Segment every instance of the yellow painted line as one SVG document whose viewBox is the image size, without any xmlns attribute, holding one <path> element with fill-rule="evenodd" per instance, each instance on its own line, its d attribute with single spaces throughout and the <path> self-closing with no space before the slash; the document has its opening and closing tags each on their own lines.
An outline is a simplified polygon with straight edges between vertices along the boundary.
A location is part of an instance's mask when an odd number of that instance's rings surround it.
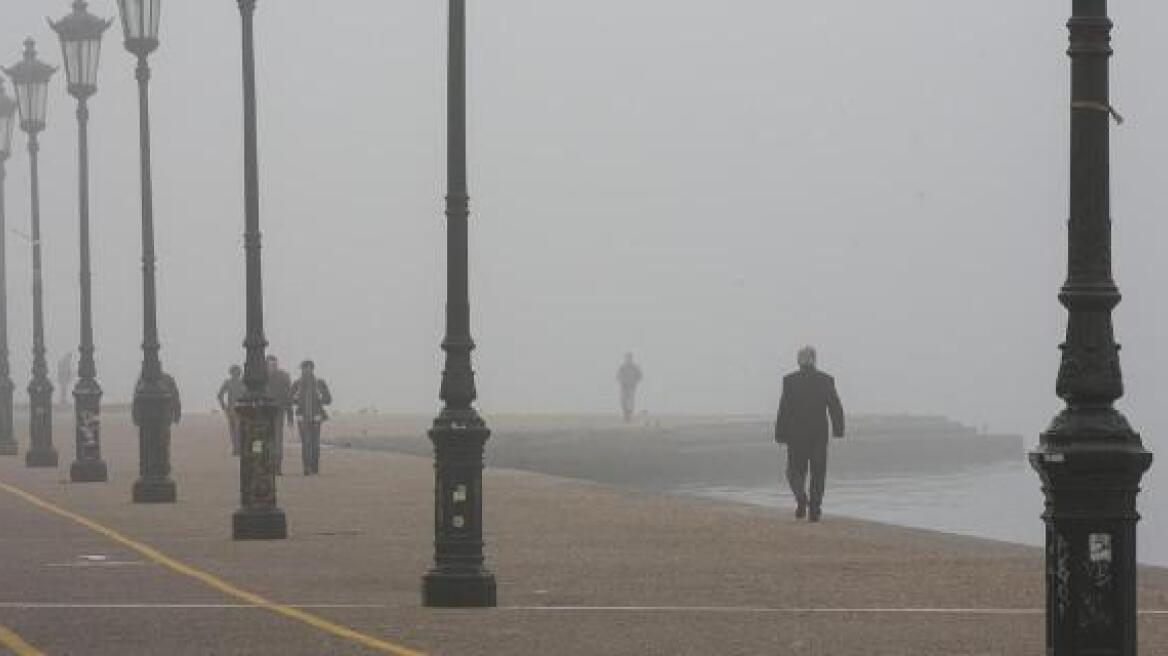
<svg viewBox="0 0 1168 656">
<path fill-rule="evenodd" d="M 44 656 L 43 653 L 30 645 L 14 632 L 0 624 L 0 645 L 13 652 L 17 656 Z"/>
<path fill-rule="evenodd" d="M 196 580 L 231 597 L 298 621 L 338 637 L 350 640 L 366 647 L 396 656 L 423 656 L 422 653 L 377 638 L 325 619 L 301 609 L 273 602 L 259 595 L 242 589 L 213 575 L 182 563 L 145 544 L 138 542 L 92 520 L 43 500 L 19 488 L 0 482 L 0 489 L 20 498 L 37 507 L 82 525 L 137 552 L 143 556 L 175 572 Z M 19 651 L 17 656 L 27 656 Z"/>
</svg>

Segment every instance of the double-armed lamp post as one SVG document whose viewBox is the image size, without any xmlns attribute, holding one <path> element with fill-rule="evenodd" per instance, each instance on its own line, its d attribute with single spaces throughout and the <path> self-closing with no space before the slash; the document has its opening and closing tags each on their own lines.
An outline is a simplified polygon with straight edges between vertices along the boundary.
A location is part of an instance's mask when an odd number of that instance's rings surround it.
<svg viewBox="0 0 1168 656">
<path fill-rule="evenodd" d="M 7 311 L 6 254 L 5 182 L 6 174 L 6 162 L 10 156 L 14 125 L 16 118 L 16 102 L 8 96 L 4 86 L 4 81 L 0 78 L 0 456 L 16 456 L 19 450 L 13 434 L 13 392 L 14 386 L 10 376 Z"/>
<path fill-rule="evenodd" d="M 37 58 L 34 40 L 25 40 L 25 50 L 22 60 L 6 70 L 14 85 L 20 119 L 20 127 L 27 135 L 30 160 L 32 263 L 33 267 L 33 354 L 32 377 L 28 387 L 30 402 L 30 447 L 25 457 L 28 467 L 57 467 L 58 455 L 52 444 L 52 385 L 48 377 L 45 357 L 42 268 L 40 228 L 39 151 L 39 134 L 46 126 L 48 84 L 56 69 Z"/>
<path fill-rule="evenodd" d="M 141 180 L 141 217 L 143 292 L 143 359 L 133 398 L 134 419 L 139 431 L 139 476 L 133 485 L 132 498 L 135 503 L 174 503 L 177 497 L 176 484 L 170 476 L 170 431 L 173 415 L 175 389 L 166 383 L 159 355 L 160 347 L 157 323 L 157 296 L 156 292 L 151 150 L 148 85 L 150 74 L 147 58 L 158 47 L 160 0 L 119 0 L 119 8 L 124 37 L 125 48 L 137 58 L 136 76 L 139 94 L 139 121 Z"/>
<path fill-rule="evenodd" d="M 104 482 L 108 479 L 107 467 L 101 456 L 100 409 L 102 390 L 98 382 L 94 355 L 90 255 L 88 132 L 89 111 L 88 100 L 97 90 L 96 81 L 103 34 L 113 21 L 101 19 L 87 12 L 87 2 L 75 0 L 72 13 L 55 23 L 49 22 L 60 38 L 65 64 L 68 91 L 77 101 L 79 177 L 80 291 L 80 337 L 78 379 L 73 391 L 74 398 L 76 458 L 70 469 L 70 479 L 75 482 Z"/>
<path fill-rule="evenodd" d="M 1113 403 L 1124 395 L 1118 346 L 1114 338 L 1112 312 L 1122 298 L 1112 277 L 1109 154 L 1109 122 L 1115 113 L 1109 101 L 1108 62 L 1112 52 L 1106 0 L 1073 0 L 1073 15 L 1069 21 L 1071 70 L 1069 274 L 1058 298 L 1070 313 L 1056 389 L 1067 405 L 1041 436 L 1040 445 L 1029 460 L 1041 477 L 1045 499 L 1046 547 L 1046 653 L 1061 656 L 1099 655 L 1134 656 L 1138 653 L 1137 622 L 1136 498 L 1140 481 L 1152 458 L 1139 437 Z"/>
</svg>

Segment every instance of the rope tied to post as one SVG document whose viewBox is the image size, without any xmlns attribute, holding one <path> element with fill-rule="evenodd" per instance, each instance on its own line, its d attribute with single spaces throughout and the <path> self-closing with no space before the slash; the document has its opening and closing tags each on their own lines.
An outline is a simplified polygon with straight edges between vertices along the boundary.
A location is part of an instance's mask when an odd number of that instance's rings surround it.
<svg viewBox="0 0 1168 656">
<path fill-rule="evenodd" d="M 1081 100 L 1071 102 L 1071 109 L 1086 109 L 1108 113 L 1114 119 L 1117 126 L 1124 124 L 1124 118 L 1114 107 L 1107 103 L 1096 101 L 1087 101 Z"/>
</svg>

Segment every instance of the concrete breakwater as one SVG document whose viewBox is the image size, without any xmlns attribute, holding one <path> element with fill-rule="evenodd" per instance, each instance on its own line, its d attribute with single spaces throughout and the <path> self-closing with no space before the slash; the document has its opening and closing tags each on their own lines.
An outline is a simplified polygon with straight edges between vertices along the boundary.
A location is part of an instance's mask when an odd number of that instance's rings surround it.
<svg viewBox="0 0 1168 656">
<path fill-rule="evenodd" d="M 627 426 L 608 423 L 565 422 L 496 430 L 486 454 L 487 466 L 520 469 L 599 482 L 662 490 L 701 485 L 732 485 L 746 487 L 775 483 L 783 449 L 773 443 L 773 423 L 760 417 L 738 418 L 698 418 L 688 421 L 644 422 Z M 848 438 L 833 441 L 828 467 L 832 475 L 847 477 L 895 476 L 944 473 L 994 462 L 1020 461 L 1024 456 L 1022 436 L 987 434 L 940 417 L 886 415 L 849 417 Z M 421 455 L 431 454 L 431 444 L 416 432 L 399 432 L 354 434 L 339 429 L 329 441 L 337 445 Z"/>
</svg>

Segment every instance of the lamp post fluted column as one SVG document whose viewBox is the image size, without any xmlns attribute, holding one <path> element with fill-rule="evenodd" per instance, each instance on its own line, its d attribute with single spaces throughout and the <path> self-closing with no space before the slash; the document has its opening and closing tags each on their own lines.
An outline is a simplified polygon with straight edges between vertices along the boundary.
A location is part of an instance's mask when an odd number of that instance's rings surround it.
<svg viewBox="0 0 1168 656">
<path fill-rule="evenodd" d="M 275 468 L 272 455 L 278 408 L 266 390 L 268 379 L 265 351 L 267 344 L 263 323 L 263 309 L 256 100 L 255 84 L 254 19 L 256 0 L 237 0 L 241 16 L 244 131 L 245 261 L 246 265 L 246 322 L 244 379 L 246 391 L 234 406 L 240 421 L 241 448 L 240 457 L 240 508 L 233 514 L 233 538 L 237 540 L 282 539 L 287 537 L 287 522 L 285 514 L 277 505 Z"/>
<path fill-rule="evenodd" d="M 0 77 L 0 456 L 13 456 L 18 454 L 19 448 L 14 438 L 13 427 L 13 397 L 14 385 L 10 376 L 7 300 L 6 259 L 6 165 L 12 150 L 13 129 L 16 121 L 17 104 L 5 91 L 4 80 Z"/>
<path fill-rule="evenodd" d="M 143 316 L 142 362 L 132 401 L 132 414 L 139 431 L 139 475 L 132 487 L 132 498 L 135 503 L 174 503 L 177 498 L 177 486 L 171 475 L 170 453 L 171 425 L 179 419 L 178 389 L 173 379 L 164 372 L 159 355 L 160 345 L 157 317 L 156 262 L 155 252 L 149 92 L 150 70 L 147 57 L 159 47 L 158 33 L 161 0 L 118 0 L 126 50 L 136 57 L 135 76 L 138 88 L 139 116 Z"/>
<path fill-rule="evenodd" d="M 132 492 L 133 501 L 139 503 L 174 503 L 177 498 L 177 485 L 170 475 L 170 431 L 173 415 L 173 390 L 165 381 L 161 362 L 157 318 L 156 266 L 152 193 L 152 170 L 148 88 L 150 72 L 146 54 L 139 54 L 135 73 L 139 89 L 140 123 L 142 273 L 143 277 L 143 334 L 141 371 L 135 388 L 133 404 L 135 421 L 139 429 L 139 478 L 135 481 Z"/>
<path fill-rule="evenodd" d="M 93 335 L 89 184 L 89 100 L 97 91 L 96 82 L 102 38 L 112 21 L 99 18 L 88 12 L 86 0 L 74 0 L 71 12 L 59 21 L 48 21 L 60 39 L 65 64 L 69 93 L 77 100 L 78 150 L 80 333 L 78 380 L 74 388 L 75 432 L 76 458 L 70 469 L 70 479 L 75 482 L 104 482 L 108 477 L 106 462 L 101 459 L 100 408 L 102 390 L 97 380 Z"/>
<path fill-rule="evenodd" d="M 158 291 L 155 279 L 154 232 L 154 193 L 151 156 L 150 121 L 150 69 L 145 55 L 139 55 L 134 77 L 138 79 L 138 117 L 141 167 L 142 271 L 142 362 L 138 382 L 134 387 L 134 420 L 138 425 L 139 468 L 132 495 L 135 503 L 174 503 L 178 497 L 178 486 L 171 477 L 171 428 L 174 398 L 162 375 L 161 346 L 158 335 Z"/>
<path fill-rule="evenodd" d="M 7 152 L 0 152 L 0 456 L 18 455 L 19 449 L 13 434 L 13 397 L 14 385 L 11 379 L 10 372 L 8 329 L 6 266 L 6 234 L 7 230 L 5 210 L 6 200 L 5 196 L 6 162 L 9 156 Z"/>
<path fill-rule="evenodd" d="M 105 482 L 108 478 L 107 466 L 101 456 L 100 429 L 100 405 L 102 390 L 98 382 L 94 354 L 91 285 L 89 211 L 88 125 L 89 114 L 87 96 L 79 94 L 77 113 L 79 141 L 79 215 L 80 237 L 80 305 L 81 315 L 78 378 L 73 391 L 74 400 L 76 458 L 70 469 L 70 479 L 75 482 Z"/>
<path fill-rule="evenodd" d="M 33 277 L 33 361 L 28 389 L 30 402 L 30 447 L 26 455 L 26 464 L 30 467 L 58 467 L 58 455 L 52 443 L 52 397 L 53 387 L 47 375 L 48 371 L 45 354 L 41 236 L 40 228 L 39 147 L 38 131 L 28 131 L 28 149 L 30 160 L 31 224 Z"/>
<path fill-rule="evenodd" d="M 45 357 L 42 270 L 40 227 L 39 150 L 39 134 L 46 127 L 47 86 L 56 69 L 38 59 L 34 40 L 30 38 L 25 41 L 22 60 L 15 65 L 5 69 L 14 84 L 21 129 L 28 135 L 31 199 L 31 240 L 33 264 L 33 353 L 32 376 L 28 387 L 30 402 L 30 447 L 25 457 L 28 467 L 57 467 L 58 455 L 52 444 L 52 397 L 53 387 L 48 377 Z"/>
<path fill-rule="evenodd" d="M 446 357 L 439 397 L 445 403 L 428 434 L 435 447 L 435 549 L 433 565 L 423 578 L 423 605 L 433 607 L 491 607 L 496 605 L 496 581 L 485 565 L 482 508 L 482 478 L 484 447 L 491 433 L 473 405 L 477 396 L 470 354 L 475 346 L 470 330 L 468 255 L 469 202 L 466 157 L 466 23 L 465 0 L 449 0 L 448 107 L 448 192 L 446 198 L 447 234 L 447 289 L 446 334 L 442 344 Z"/>
<path fill-rule="evenodd" d="M 1109 120 L 1115 113 L 1109 102 L 1108 64 L 1112 51 L 1106 0 L 1073 0 L 1073 15 L 1070 20 L 1071 98 L 1070 205 L 1068 277 L 1058 297 L 1070 313 L 1056 389 L 1067 405 L 1047 429 L 1029 460 L 1042 480 L 1045 497 L 1046 549 L 1046 638 L 1048 653 L 1063 656 L 1102 654 L 1133 656 L 1137 655 L 1136 502 L 1140 479 L 1151 463 L 1151 455 L 1113 403 L 1124 395 L 1118 346 L 1114 338 L 1112 312 L 1122 298 L 1112 277 L 1109 154 Z"/>
</svg>

